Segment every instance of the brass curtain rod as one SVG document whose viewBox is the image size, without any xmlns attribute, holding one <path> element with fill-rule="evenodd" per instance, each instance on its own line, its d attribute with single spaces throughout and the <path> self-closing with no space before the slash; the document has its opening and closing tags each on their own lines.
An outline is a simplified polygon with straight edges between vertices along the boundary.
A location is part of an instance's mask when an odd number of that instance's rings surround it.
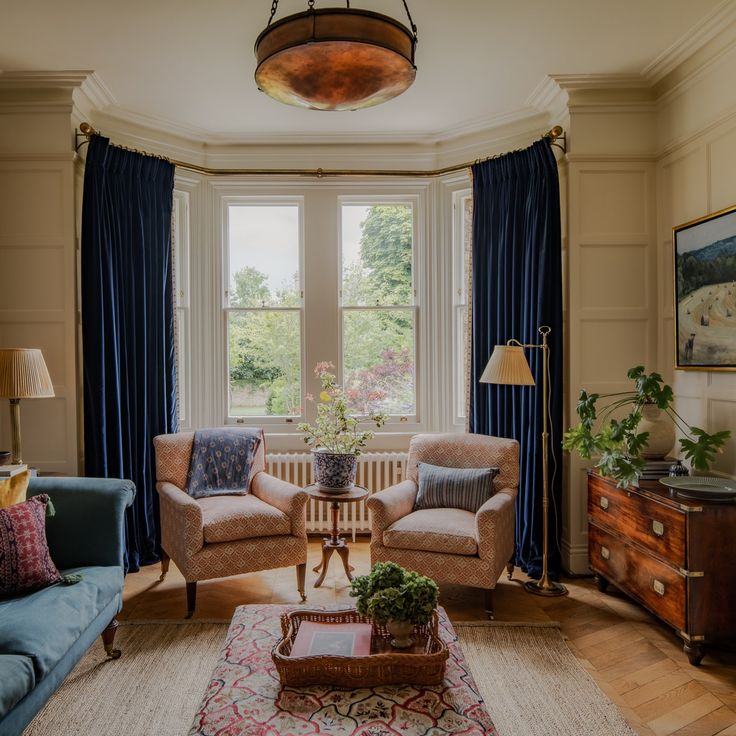
<svg viewBox="0 0 736 736">
<path fill-rule="evenodd" d="M 422 177 L 435 177 L 469 169 L 475 164 L 502 157 L 509 152 L 473 161 L 432 170 L 378 170 L 374 169 L 356 170 L 330 169 L 233 169 L 211 168 L 173 159 L 160 155 L 116 144 L 110 144 L 118 148 L 164 160 L 179 168 L 210 176 L 244 175 L 253 176 L 270 175 L 316 177 L 316 178 L 350 176 Z M 566 154 L 566 135 L 562 127 L 557 124 L 541 137 L 549 140 L 551 145 L 559 148 Z M 83 121 L 80 125 L 80 132 L 76 133 L 77 140 L 76 151 L 94 135 L 101 135 L 88 123 Z M 79 143 L 80 136 L 85 139 Z"/>
</svg>

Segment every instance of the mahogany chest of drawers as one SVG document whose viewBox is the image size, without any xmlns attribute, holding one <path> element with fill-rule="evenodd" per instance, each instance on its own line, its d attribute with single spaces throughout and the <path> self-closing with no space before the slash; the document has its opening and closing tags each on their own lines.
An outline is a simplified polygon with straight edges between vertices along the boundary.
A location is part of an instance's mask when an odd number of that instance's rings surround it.
<svg viewBox="0 0 736 736">
<path fill-rule="evenodd" d="M 642 487 L 616 488 L 616 482 L 591 471 L 588 481 L 589 558 L 601 591 L 611 583 L 638 601 L 675 630 L 684 641 L 684 650 L 693 666 L 699 664 L 708 646 L 736 643 L 736 505 L 682 500 L 657 482 Z"/>
</svg>

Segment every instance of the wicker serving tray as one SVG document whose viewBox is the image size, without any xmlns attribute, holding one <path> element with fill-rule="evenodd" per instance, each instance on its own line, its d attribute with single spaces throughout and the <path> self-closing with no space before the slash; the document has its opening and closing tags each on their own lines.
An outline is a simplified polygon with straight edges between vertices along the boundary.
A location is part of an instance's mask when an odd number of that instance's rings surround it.
<svg viewBox="0 0 736 736">
<path fill-rule="evenodd" d="M 443 682 L 446 661 L 449 655 L 447 648 L 438 635 L 438 619 L 436 610 L 428 624 L 415 626 L 413 636 L 416 642 L 409 650 L 396 650 L 390 644 L 391 637 L 384 627 L 357 613 L 355 609 L 336 611 L 296 610 L 281 616 L 282 638 L 272 650 L 272 657 L 283 686 L 303 686 L 323 684 L 351 688 L 398 684 L 437 685 Z M 305 621 L 334 624 L 349 623 L 371 623 L 373 627 L 371 654 L 362 656 L 320 655 L 291 657 L 290 653 L 300 624 Z"/>
</svg>

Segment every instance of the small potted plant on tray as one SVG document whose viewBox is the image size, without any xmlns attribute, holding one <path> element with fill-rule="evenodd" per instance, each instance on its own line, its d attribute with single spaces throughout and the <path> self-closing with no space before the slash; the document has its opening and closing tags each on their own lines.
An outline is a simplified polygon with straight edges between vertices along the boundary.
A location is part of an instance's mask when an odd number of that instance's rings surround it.
<svg viewBox="0 0 736 736">
<path fill-rule="evenodd" d="M 377 412 L 371 412 L 364 420 L 349 413 L 344 389 L 337 384 L 336 377 L 329 370 L 335 366 L 328 362 L 320 362 L 315 368 L 315 374 L 320 378 L 321 388 L 317 410 L 317 418 L 314 426 L 308 423 L 300 423 L 296 428 L 304 434 L 304 443 L 313 446 L 314 479 L 316 484 L 324 490 L 340 492 L 352 488 L 355 481 L 358 457 L 368 441 L 375 436 L 373 431 L 360 429 L 361 422 L 365 421 L 373 424 L 379 429 L 386 421 L 387 415 Z M 313 396 L 307 395 L 307 400 L 313 400 Z"/>
<path fill-rule="evenodd" d="M 679 441 L 681 452 L 696 470 L 707 471 L 715 456 L 730 436 L 729 430 L 709 434 L 699 427 L 688 426 L 672 406 L 674 395 L 670 386 L 664 383 L 661 375 L 655 372 L 646 375 L 643 366 L 636 366 L 627 372 L 628 378 L 634 381 L 634 390 L 612 394 L 580 393 L 576 410 L 581 422 L 564 433 L 563 449 L 577 452 L 584 458 L 598 457 L 595 466 L 602 475 L 614 478 L 619 487 L 625 487 L 636 481 L 645 466 L 646 460 L 665 456 L 675 443 L 675 425 L 684 435 Z"/>
<path fill-rule="evenodd" d="M 391 645 L 397 648 L 408 648 L 413 642 L 411 635 L 415 625 L 428 623 L 438 602 L 439 588 L 431 578 L 404 569 L 394 562 L 375 563 L 369 575 L 356 577 L 352 582 L 350 596 L 357 598 L 356 609 L 360 614 L 367 616 L 377 623 L 385 625 L 392 637 Z"/>
</svg>

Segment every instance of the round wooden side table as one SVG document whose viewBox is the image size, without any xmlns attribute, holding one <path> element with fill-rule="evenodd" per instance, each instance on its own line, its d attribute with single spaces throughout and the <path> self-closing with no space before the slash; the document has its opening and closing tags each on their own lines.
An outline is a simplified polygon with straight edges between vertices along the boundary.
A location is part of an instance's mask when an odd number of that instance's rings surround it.
<svg viewBox="0 0 736 736">
<path fill-rule="evenodd" d="M 333 552 L 337 551 L 342 561 L 347 578 L 352 581 L 353 577 L 351 573 L 354 569 L 348 562 L 349 552 L 348 544 L 340 534 L 339 525 L 339 513 L 341 504 L 362 501 L 369 493 L 368 489 L 360 486 L 355 486 L 349 490 L 340 493 L 326 492 L 316 485 L 310 485 L 304 489 L 311 498 L 319 501 L 330 502 L 332 526 L 330 537 L 323 537 L 322 558 L 320 564 L 313 568 L 313 572 L 321 572 L 313 587 L 320 587 L 326 575 L 328 564 Z"/>
</svg>

